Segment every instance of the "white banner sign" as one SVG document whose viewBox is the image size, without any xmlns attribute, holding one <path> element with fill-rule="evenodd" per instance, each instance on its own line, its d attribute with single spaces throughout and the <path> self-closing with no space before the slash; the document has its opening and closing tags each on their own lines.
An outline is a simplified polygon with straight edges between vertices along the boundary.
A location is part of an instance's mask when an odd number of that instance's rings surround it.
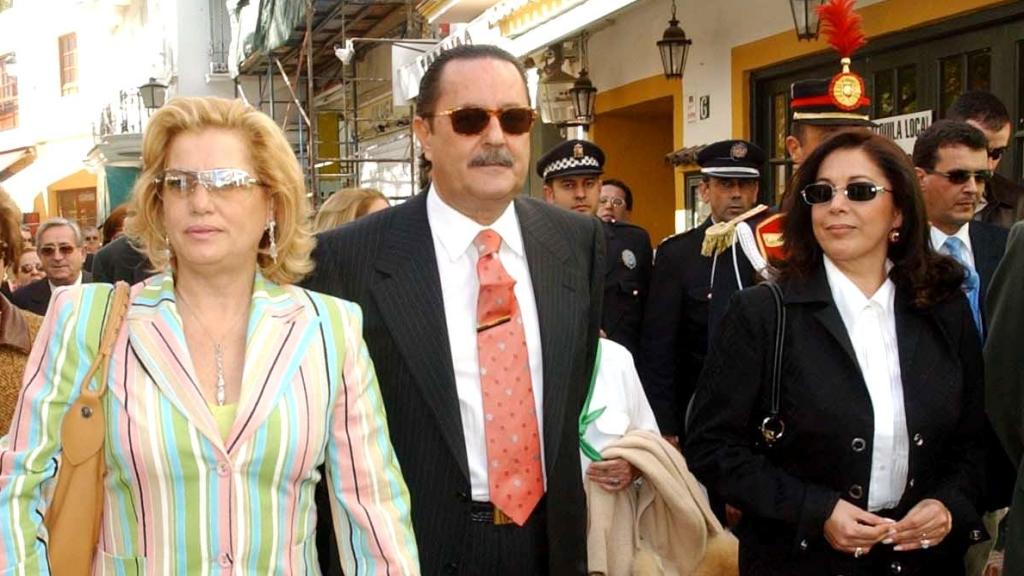
<svg viewBox="0 0 1024 576">
<path fill-rule="evenodd" d="M 901 147 L 906 153 L 911 154 L 918 135 L 931 125 L 933 117 L 933 110 L 919 112 L 872 120 L 878 125 L 874 128 L 875 132 L 891 139 Z"/>
</svg>

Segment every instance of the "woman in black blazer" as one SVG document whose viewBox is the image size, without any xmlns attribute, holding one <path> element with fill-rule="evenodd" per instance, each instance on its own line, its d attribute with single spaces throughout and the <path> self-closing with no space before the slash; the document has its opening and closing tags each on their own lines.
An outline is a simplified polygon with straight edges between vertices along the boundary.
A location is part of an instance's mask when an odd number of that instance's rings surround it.
<svg viewBox="0 0 1024 576">
<path fill-rule="evenodd" d="M 777 311 L 769 288 L 756 286 L 735 295 L 705 364 L 694 400 L 685 452 L 692 470 L 703 483 L 743 512 L 736 533 L 740 540 L 741 575 L 963 574 L 963 553 L 969 543 L 985 538 L 976 507 L 983 466 L 983 396 L 980 342 L 960 287 L 964 271 L 952 260 L 931 251 L 917 180 L 904 152 L 887 139 L 865 132 L 848 132 L 831 137 L 810 156 L 795 177 L 794 188 L 802 197 L 788 214 L 785 232 L 787 255 L 780 277 L 786 320 L 781 379 L 780 415 L 785 431 L 770 448 L 758 444 L 758 426 L 767 414 Z"/>
</svg>

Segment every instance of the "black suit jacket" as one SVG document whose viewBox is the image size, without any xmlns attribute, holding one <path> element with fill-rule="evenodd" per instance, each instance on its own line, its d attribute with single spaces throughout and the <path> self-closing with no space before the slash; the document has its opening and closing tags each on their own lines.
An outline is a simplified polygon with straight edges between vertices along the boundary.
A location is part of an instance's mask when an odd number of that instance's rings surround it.
<svg viewBox="0 0 1024 576">
<path fill-rule="evenodd" d="M 607 249 L 602 325 L 606 337 L 625 346 L 634 357 L 638 357 L 641 337 L 641 328 L 652 268 L 652 252 L 649 235 L 644 229 L 631 224 L 618 222 L 607 222 L 603 224 Z"/>
<path fill-rule="evenodd" d="M 51 290 L 49 282 L 47 278 L 42 278 L 24 286 L 16 290 L 12 295 L 11 302 L 17 307 L 41 316 L 45 316 L 51 297 Z M 82 283 L 89 283 L 93 281 L 92 275 L 87 271 L 82 270 Z"/>
<path fill-rule="evenodd" d="M 901 564 L 901 574 L 962 574 L 962 554 L 968 543 L 985 538 L 977 507 L 983 482 L 984 449 L 983 376 L 979 340 L 965 298 L 959 296 L 925 310 L 911 308 L 908 294 L 898 289 L 895 302 L 897 338 L 910 452 L 907 483 L 899 505 L 886 515 L 899 519 L 922 498 L 937 498 L 953 513 L 954 531 L 942 544 L 925 552 L 899 554 L 880 544 L 863 560 L 833 550 L 823 536 L 823 524 L 840 498 L 866 509 L 869 496 L 874 422 L 871 400 L 851 342 L 831 294 L 823 266 L 808 278 L 782 282 L 787 319 L 781 386 L 781 415 L 786 433 L 770 452 L 753 448 L 756 427 L 766 413 L 776 315 L 774 302 L 767 287 L 755 287 L 736 293 L 710 351 L 695 396 L 685 452 L 690 467 L 699 480 L 744 512 L 738 531 L 741 561 L 750 574 L 887 574 L 893 561 Z"/>
<path fill-rule="evenodd" d="M 94 255 L 92 272 L 96 282 L 114 283 L 118 281 L 124 281 L 132 285 L 142 281 L 154 274 L 147 258 L 130 244 L 127 237 L 122 235 L 103 247 Z"/>
<path fill-rule="evenodd" d="M 470 488 L 466 450 L 445 319 L 445 312 L 426 206 L 426 194 L 419 194 L 405 203 L 320 235 L 314 255 L 317 271 L 304 283 L 307 288 L 352 300 L 361 305 L 364 316 L 363 333 L 375 365 L 389 421 L 390 435 L 412 497 L 412 516 L 424 575 L 458 570 L 470 521 Z M 543 436 L 547 482 L 547 508 L 550 574 L 586 574 L 586 510 L 578 452 L 578 416 L 584 401 L 594 360 L 601 309 L 604 268 L 603 234 L 596 218 L 585 218 L 526 197 L 515 200 L 536 301 L 543 349 Z"/>
<path fill-rule="evenodd" d="M 1011 229 L 1006 254 L 993 277 L 986 303 L 989 325 L 989 330 L 985 348 L 986 382 L 986 407 L 996 432 L 1017 471 L 1011 506 L 1007 522 L 1004 574 L 1024 574 L 1024 467 L 1021 462 L 1024 451 L 1024 373 L 1022 369 L 1020 344 L 1024 339 L 1024 229 L 1024 223 L 1018 223 Z"/>
<path fill-rule="evenodd" d="M 984 318 L 985 305 L 984 301 L 993 276 L 1006 250 L 1008 230 L 993 224 L 977 221 L 971 221 L 968 229 L 975 261 L 975 267 L 980 279 L 980 301 Z"/>
</svg>

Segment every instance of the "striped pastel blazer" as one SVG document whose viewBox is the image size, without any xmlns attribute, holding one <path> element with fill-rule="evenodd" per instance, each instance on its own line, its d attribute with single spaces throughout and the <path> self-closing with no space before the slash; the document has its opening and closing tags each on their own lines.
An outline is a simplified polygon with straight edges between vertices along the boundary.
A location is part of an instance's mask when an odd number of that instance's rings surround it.
<svg viewBox="0 0 1024 576">
<path fill-rule="evenodd" d="M 257 274 L 254 283 L 241 396 L 236 420 L 225 441 L 200 392 L 184 338 L 170 274 L 133 286 L 131 305 L 112 360 L 105 403 L 107 415 L 105 505 L 94 574 L 319 574 L 315 542 L 316 512 L 314 497 L 319 465 L 325 462 L 331 493 L 331 511 L 345 575 L 419 573 L 418 556 L 411 523 L 409 495 L 389 439 L 387 423 L 373 366 L 362 338 L 362 315 L 357 305 L 293 286 L 278 286 Z M 0 574 L 48 574 L 46 532 L 41 523 L 47 487 L 58 470 L 60 420 L 77 393 L 96 348 L 112 286 L 94 283 L 57 291 L 31 354 L 14 422 L 0 449 Z"/>
</svg>

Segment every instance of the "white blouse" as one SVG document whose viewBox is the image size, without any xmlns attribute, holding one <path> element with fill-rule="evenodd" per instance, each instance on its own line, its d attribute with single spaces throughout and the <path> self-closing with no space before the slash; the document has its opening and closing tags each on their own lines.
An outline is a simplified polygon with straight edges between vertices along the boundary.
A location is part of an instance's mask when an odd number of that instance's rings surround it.
<svg viewBox="0 0 1024 576">
<path fill-rule="evenodd" d="M 825 255 L 824 264 L 831 292 L 850 339 L 871 400 L 874 416 L 874 429 L 871 458 L 871 470 L 867 509 L 873 511 L 895 507 L 902 497 L 908 476 L 909 445 L 897 340 L 894 309 L 895 287 L 888 277 L 878 290 L 869 298 Z M 887 261 L 887 271 L 893 265 Z"/>
</svg>

